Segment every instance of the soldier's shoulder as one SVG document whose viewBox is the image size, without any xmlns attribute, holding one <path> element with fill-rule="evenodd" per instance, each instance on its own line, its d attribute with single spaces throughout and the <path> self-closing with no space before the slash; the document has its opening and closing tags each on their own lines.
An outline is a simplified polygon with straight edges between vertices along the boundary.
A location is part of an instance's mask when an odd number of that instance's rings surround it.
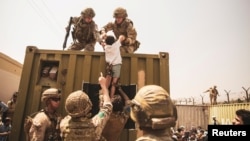
<svg viewBox="0 0 250 141">
<path fill-rule="evenodd" d="M 156 136 L 148 135 L 146 136 L 142 136 L 136 139 L 136 141 L 160 141 Z"/>
<path fill-rule="evenodd" d="M 134 24 L 132 20 L 128 18 L 127 19 L 126 17 L 125 22 L 133 26 L 133 24 Z"/>
<path fill-rule="evenodd" d="M 33 123 L 36 124 L 40 125 L 41 124 L 42 125 L 48 123 L 49 120 L 47 116 L 44 112 L 39 112 L 34 116 L 33 121 Z"/>
</svg>

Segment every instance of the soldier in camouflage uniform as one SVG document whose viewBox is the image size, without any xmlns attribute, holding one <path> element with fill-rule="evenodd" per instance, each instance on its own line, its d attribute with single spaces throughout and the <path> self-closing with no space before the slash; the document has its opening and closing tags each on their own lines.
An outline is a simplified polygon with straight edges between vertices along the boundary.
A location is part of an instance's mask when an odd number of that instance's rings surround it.
<svg viewBox="0 0 250 141">
<path fill-rule="evenodd" d="M 81 16 L 79 17 L 73 17 L 72 22 L 73 26 L 74 24 L 72 35 L 73 39 L 73 43 L 71 45 L 68 49 L 69 50 L 79 50 L 90 51 L 94 51 L 96 42 L 99 41 L 100 38 L 99 37 L 98 28 L 96 24 L 93 20 L 94 16 L 95 18 L 95 13 L 93 9 L 91 8 L 86 8 L 81 12 Z M 66 27 L 66 29 L 70 28 L 71 27 Z"/>
<path fill-rule="evenodd" d="M 126 9 L 122 8 L 123 7 L 119 7 L 115 9 L 113 16 L 115 19 L 115 21 L 114 22 L 110 22 L 104 26 L 101 30 L 101 37 L 104 38 L 105 38 L 107 32 L 109 31 L 113 31 L 113 32 L 117 39 L 118 39 L 120 35 L 121 35 L 125 36 L 125 40 L 123 41 L 121 46 L 120 49 L 122 53 L 132 53 L 136 51 L 139 48 L 140 42 L 136 40 L 137 36 L 137 34 L 136 30 L 133 25 L 133 23 L 129 18 L 128 20 L 127 15 L 128 17 Z M 104 45 L 101 42 L 102 46 Z"/>
<path fill-rule="evenodd" d="M 138 137 L 136 141 L 143 141 L 147 140 L 154 141 L 172 141 L 171 134 L 171 127 L 174 127 L 176 123 L 177 117 L 177 111 L 175 105 L 173 104 L 167 91 L 165 91 L 162 87 L 155 85 L 148 85 L 143 87 L 137 92 L 137 93 L 134 98 L 131 102 L 131 110 L 130 115 L 132 119 L 136 124 L 142 132 L 142 136 Z"/>
<path fill-rule="evenodd" d="M 92 103 L 89 98 L 88 95 L 81 90 L 76 91 L 71 93 L 67 98 L 65 104 L 65 108 L 68 114 L 61 122 L 60 126 L 61 132 L 61 136 L 64 141 L 84 141 L 82 140 L 91 141 L 103 141 L 107 140 L 105 138 L 101 136 L 102 131 L 106 124 L 109 118 L 113 108 L 109 95 L 108 89 L 106 87 L 106 80 L 103 76 L 99 77 L 99 82 L 102 89 L 104 99 L 103 104 L 100 109 L 98 113 L 91 118 L 91 114 L 90 111 L 92 108 Z"/>
<path fill-rule="evenodd" d="M 33 122 L 29 131 L 29 140 L 32 141 L 61 141 L 60 135 L 60 131 L 59 127 L 61 118 L 61 115 L 56 112 L 60 104 L 61 91 L 55 88 L 49 88 L 43 92 L 41 100 L 46 106 L 44 109 L 37 113 L 33 119 Z"/>
</svg>

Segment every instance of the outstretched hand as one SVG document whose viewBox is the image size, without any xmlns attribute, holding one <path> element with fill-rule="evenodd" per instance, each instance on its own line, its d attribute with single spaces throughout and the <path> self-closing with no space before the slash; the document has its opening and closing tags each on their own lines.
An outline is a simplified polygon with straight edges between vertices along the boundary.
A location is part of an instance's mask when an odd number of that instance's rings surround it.
<svg viewBox="0 0 250 141">
<path fill-rule="evenodd" d="M 99 83 L 101 87 L 106 87 L 106 78 L 104 78 L 102 72 L 100 72 L 100 77 L 98 79 Z"/>
</svg>

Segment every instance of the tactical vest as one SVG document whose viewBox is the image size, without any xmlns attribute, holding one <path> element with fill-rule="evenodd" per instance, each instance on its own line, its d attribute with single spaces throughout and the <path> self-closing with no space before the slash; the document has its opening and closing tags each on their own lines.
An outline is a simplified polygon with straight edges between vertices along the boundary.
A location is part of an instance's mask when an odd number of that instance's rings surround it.
<svg viewBox="0 0 250 141">
<path fill-rule="evenodd" d="M 90 119 L 84 118 L 86 119 L 81 119 L 75 120 L 71 119 L 62 126 L 65 126 L 64 130 L 61 131 L 62 135 L 62 139 L 66 141 L 84 141 L 82 140 L 90 141 L 94 141 L 98 140 L 95 138 L 97 137 L 95 131 L 96 128 L 95 127 L 91 121 L 91 119 Z"/>
<path fill-rule="evenodd" d="M 51 126 L 48 128 L 47 129 L 45 133 L 45 139 L 47 139 L 49 141 L 61 141 L 60 132 L 60 127 L 59 129 L 60 121 L 60 117 L 59 119 L 57 115 L 50 116 L 45 110 L 45 114 L 47 115 L 51 122 Z"/>
<path fill-rule="evenodd" d="M 44 137 L 44 140 L 49 141 L 61 141 L 60 132 L 60 127 L 59 129 L 60 121 L 60 117 L 56 114 L 52 115 L 47 112 L 43 109 L 30 115 L 25 118 L 24 127 L 24 131 L 26 136 L 26 140 L 29 141 L 30 139 L 29 135 L 29 131 L 31 127 L 31 126 L 33 123 L 33 119 L 37 114 L 42 112 L 43 113 L 47 116 L 47 119 L 48 117 L 51 123 L 51 125 L 47 128 L 46 129 Z"/>
<path fill-rule="evenodd" d="M 134 25 L 133 24 L 133 22 L 129 19 L 125 19 L 122 23 L 118 25 L 119 24 L 114 24 L 113 27 L 113 31 L 117 39 L 119 36 L 120 35 L 125 35 L 126 38 L 127 36 L 127 29 L 130 24 Z"/>
<path fill-rule="evenodd" d="M 94 21 L 90 22 L 92 23 L 87 23 L 82 20 L 82 18 L 80 18 L 78 22 L 79 23 L 76 23 L 74 28 L 73 29 L 73 34 L 74 38 L 76 38 L 78 42 L 83 43 L 91 43 L 96 41 L 96 34 L 95 36 L 96 29 L 96 25 Z"/>
</svg>

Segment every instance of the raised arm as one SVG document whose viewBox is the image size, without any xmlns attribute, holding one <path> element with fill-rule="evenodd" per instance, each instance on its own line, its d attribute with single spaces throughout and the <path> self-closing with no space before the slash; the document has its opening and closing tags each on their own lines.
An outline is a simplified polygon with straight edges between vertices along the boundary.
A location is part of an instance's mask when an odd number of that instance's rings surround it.
<svg viewBox="0 0 250 141">
<path fill-rule="evenodd" d="M 111 102 L 108 89 L 107 90 L 106 83 L 106 78 L 104 78 L 102 72 L 101 75 L 98 80 L 99 80 L 99 83 L 102 89 L 103 97 L 103 101 L 104 103 L 109 102 Z"/>
</svg>

